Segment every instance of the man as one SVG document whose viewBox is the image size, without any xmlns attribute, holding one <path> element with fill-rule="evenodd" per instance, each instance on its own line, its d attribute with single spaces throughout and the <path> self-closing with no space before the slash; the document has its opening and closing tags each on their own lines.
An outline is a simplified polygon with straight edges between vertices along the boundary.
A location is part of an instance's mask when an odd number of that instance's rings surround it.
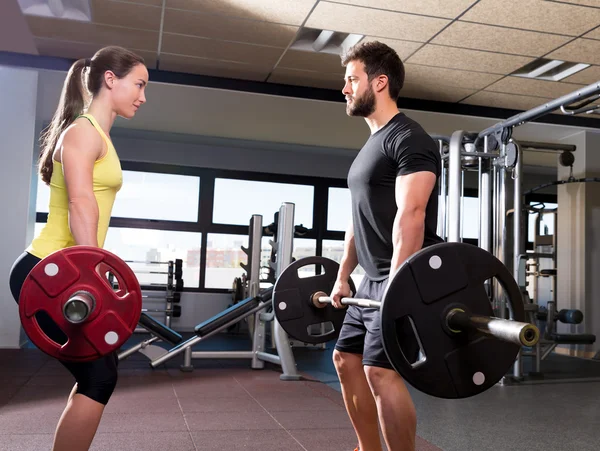
<svg viewBox="0 0 600 451">
<path fill-rule="evenodd" d="M 347 100 L 347 115 L 364 117 L 372 133 L 349 169 L 348 180 L 352 202 L 352 220 L 345 236 L 344 252 L 336 282 L 331 295 L 335 308 L 341 308 L 340 299 L 351 294 L 347 280 L 358 263 L 365 270 L 365 276 L 355 297 L 381 300 L 389 279 L 407 258 L 423 247 L 442 241 L 436 234 L 438 197 L 437 180 L 441 170 L 441 158 L 436 144 L 420 125 L 399 112 L 397 102 L 404 80 L 404 65 L 394 50 L 379 42 L 357 44 L 341 57 L 346 70 L 343 92 Z M 360 445 L 355 451 L 381 451 L 378 419 L 388 450 L 414 450 L 416 430 L 416 413 L 411 397 L 403 380 L 393 369 L 383 349 L 379 324 L 379 310 L 350 306 L 332 357 L 340 380 L 344 401 Z M 419 348 L 413 336 L 406 334 L 404 352 L 415 359 Z"/>
</svg>

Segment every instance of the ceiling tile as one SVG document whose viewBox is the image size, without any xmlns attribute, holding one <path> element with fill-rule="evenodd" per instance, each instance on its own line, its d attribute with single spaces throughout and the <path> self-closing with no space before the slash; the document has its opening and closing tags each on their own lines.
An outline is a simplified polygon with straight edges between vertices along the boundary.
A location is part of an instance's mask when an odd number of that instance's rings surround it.
<svg viewBox="0 0 600 451">
<path fill-rule="evenodd" d="M 271 66 L 263 66 L 225 61 L 168 54 L 161 54 L 160 61 L 160 70 L 179 72 L 238 79 L 261 81 L 265 79 L 271 70 Z"/>
<path fill-rule="evenodd" d="M 275 47 L 286 48 L 295 36 L 298 28 L 293 26 L 267 23 L 249 20 L 244 20 L 185 11 L 173 10 L 165 10 L 164 31 L 174 33 L 205 37 L 223 40 L 274 46 Z"/>
<path fill-rule="evenodd" d="M 2 14 L 0 14 L 0 51 L 30 54 L 38 54 L 36 46 L 32 35 L 30 31 L 24 15 L 21 10 L 19 4 L 16 0 L 6 1 L 2 2 Z"/>
<path fill-rule="evenodd" d="M 596 9 L 562 3 L 558 3 L 540 0 L 481 0 L 460 19 L 463 20 L 535 31 L 550 32 L 574 36 L 580 35 L 600 24 L 600 9 Z"/>
<path fill-rule="evenodd" d="M 339 81 L 343 81 L 343 76 L 345 69 L 341 64 L 341 60 L 340 56 L 331 54 L 317 53 L 307 52 L 295 50 L 288 50 L 278 64 L 278 68 L 284 68 L 318 72 L 336 74 L 341 74 L 336 75 Z"/>
<path fill-rule="evenodd" d="M 596 39 L 600 40 L 600 27 L 597 28 L 584 35 L 583 37 L 592 39 Z"/>
<path fill-rule="evenodd" d="M 227 15 L 227 16 L 293 25 L 301 25 L 315 4 L 315 0 L 229 0 L 225 1 L 205 0 L 166 0 L 166 4 L 167 8 L 175 8 L 192 11 L 199 11 L 205 13 Z"/>
<path fill-rule="evenodd" d="M 486 50 L 496 52 L 539 57 L 546 54 L 569 41 L 571 37 L 528 31 L 510 29 L 506 28 L 458 21 L 449 26 L 431 41 L 432 43 L 472 49 Z"/>
<path fill-rule="evenodd" d="M 45 18 L 34 16 L 27 16 L 27 21 L 31 31 L 34 36 L 39 37 L 51 38 L 61 40 L 103 45 L 115 45 L 142 50 L 155 51 L 158 46 L 158 32 L 142 30 L 133 30 L 125 28 L 69 20 Z"/>
<path fill-rule="evenodd" d="M 405 60 L 423 45 L 422 43 L 392 39 L 378 38 L 368 36 L 362 39 L 361 42 L 365 42 L 378 41 L 387 45 L 396 51 L 399 56 L 401 60 Z"/>
<path fill-rule="evenodd" d="M 103 45 L 89 43 L 65 41 L 36 37 L 35 42 L 40 55 L 51 56 L 72 59 L 91 58 Z M 156 68 L 156 53 L 142 50 L 138 50 L 131 48 L 127 48 L 144 58 L 147 67 L 152 68 Z"/>
<path fill-rule="evenodd" d="M 405 83 L 416 84 L 422 83 L 425 85 L 440 85 L 457 87 L 477 90 L 482 89 L 500 79 L 503 75 L 489 74 L 478 72 L 463 71 L 429 66 L 423 66 L 415 64 L 405 64 L 405 70 L 406 74 Z"/>
<path fill-rule="evenodd" d="M 595 64 L 600 64 L 600 41 L 588 39 L 580 38 L 549 54 L 548 57 L 551 58 L 573 62 Z"/>
<path fill-rule="evenodd" d="M 573 83 L 588 85 L 600 81 L 600 66 L 590 66 L 582 71 L 564 79 L 563 81 Z"/>
<path fill-rule="evenodd" d="M 301 86 L 307 86 L 327 89 L 338 90 L 340 93 L 340 100 L 343 99 L 343 95 L 341 91 L 344 85 L 343 79 L 339 76 L 335 74 L 323 73 L 311 71 L 306 71 L 277 67 L 272 73 L 268 80 L 269 82 Z"/>
<path fill-rule="evenodd" d="M 447 86 L 433 85 L 413 84 L 407 83 L 403 88 L 400 94 L 400 97 L 421 99 L 455 103 L 477 91 L 475 90 Z M 399 104 L 402 105 L 402 101 L 400 100 Z"/>
<path fill-rule="evenodd" d="M 487 91 L 526 95 L 548 98 L 557 98 L 570 93 L 579 89 L 584 86 L 578 84 L 540 80 L 527 79 L 518 77 L 511 76 L 503 79 L 486 88 Z"/>
<path fill-rule="evenodd" d="M 510 94 L 485 91 L 482 91 L 474 94 L 461 102 L 467 104 L 510 109 L 525 111 L 541 105 L 545 103 L 545 101 L 551 101 L 551 98 L 545 99 L 544 98 Z"/>
<path fill-rule="evenodd" d="M 503 75 L 511 73 L 519 68 L 532 61 L 532 58 L 512 55 L 499 54 L 475 50 L 455 48 L 428 44 L 421 49 L 408 59 L 408 63 L 473 71 L 484 72 Z"/>
<path fill-rule="evenodd" d="M 334 3 L 320 2 L 308 19 L 306 26 L 312 28 L 322 29 L 405 40 L 424 42 L 432 37 L 451 21 L 450 20 L 390 12 Z"/>
<path fill-rule="evenodd" d="M 411 13 L 439 17 L 450 18 L 454 19 L 462 13 L 476 1 L 474 0 L 454 0 L 450 1 L 430 0 L 405 0 L 401 1 L 395 0 L 335 0 L 340 3 L 363 6 L 373 8 L 385 9 L 393 11 Z"/>
<path fill-rule="evenodd" d="M 266 65 L 273 67 L 281 55 L 283 49 L 248 44 L 225 42 L 202 38 L 164 33 L 162 43 L 161 51 L 167 53 L 179 55 L 187 55 L 218 60 L 224 60 L 257 65 L 261 66 Z"/>
<path fill-rule="evenodd" d="M 146 6 L 141 4 L 127 3 L 115 1 L 99 0 L 92 0 L 92 18 L 94 23 L 112 25 L 140 29 L 159 31 L 161 18 L 162 8 L 154 6 Z"/>
</svg>

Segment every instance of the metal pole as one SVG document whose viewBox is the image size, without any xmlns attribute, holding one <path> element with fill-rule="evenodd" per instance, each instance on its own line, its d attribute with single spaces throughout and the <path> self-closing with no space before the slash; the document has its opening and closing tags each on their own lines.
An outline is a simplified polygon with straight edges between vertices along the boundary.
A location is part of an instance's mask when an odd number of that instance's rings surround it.
<svg viewBox="0 0 600 451">
<path fill-rule="evenodd" d="M 455 131 L 452 135 L 450 140 L 449 151 L 448 189 L 448 242 L 460 242 L 461 219 L 461 210 L 460 206 L 461 202 L 462 183 L 461 172 L 461 152 L 463 141 L 464 131 Z"/>
<path fill-rule="evenodd" d="M 498 223 L 497 228 L 498 235 L 497 236 L 498 247 L 496 257 L 503 262 L 505 261 L 507 240 L 506 239 L 506 170 L 504 165 L 504 161 L 506 153 L 506 145 L 502 144 L 501 156 L 498 160 L 499 164 L 498 171 L 498 196 L 497 219 Z M 503 290 L 499 283 L 497 283 L 497 289 L 500 311 L 499 317 L 505 319 L 506 317 L 506 300 L 504 296 Z"/>
<path fill-rule="evenodd" d="M 581 89 L 573 92 L 554 100 L 522 113 L 520 113 L 488 128 L 479 133 L 478 138 L 482 138 L 489 135 L 499 132 L 506 128 L 520 125 L 526 122 L 534 120 L 559 108 L 576 102 L 580 102 L 593 95 L 600 92 L 600 82 L 596 82 Z"/>
<path fill-rule="evenodd" d="M 283 203 L 279 212 L 277 260 L 276 277 L 279 277 L 283 271 L 292 261 L 294 226 L 294 213 L 295 205 L 292 203 Z M 287 333 L 283 330 L 276 317 L 273 318 L 274 327 L 274 334 L 277 351 L 280 358 L 283 373 L 280 377 L 281 380 L 300 380 L 301 377 L 297 370 L 294 357 Z M 274 298 L 272 302 L 277 302 Z"/>
<path fill-rule="evenodd" d="M 523 173 L 522 149 L 516 142 L 517 160 L 513 175 L 514 188 L 513 199 L 513 273 L 515 280 L 519 280 L 519 269 L 520 257 L 523 252 L 521 248 L 522 238 L 522 222 L 523 200 L 522 194 L 523 190 L 523 185 L 522 181 Z M 513 370 L 513 375 L 517 380 L 522 378 L 522 350 L 520 350 L 516 359 Z M 511 318 L 513 317 L 513 313 L 511 309 Z"/>
<path fill-rule="evenodd" d="M 491 235 L 492 229 L 491 225 L 492 207 L 492 196 L 491 183 L 492 179 L 491 168 L 492 166 L 489 159 L 480 158 L 479 165 L 479 212 L 480 216 L 479 239 L 479 246 L 486 251 L 491 252 Z M 484 138 L 484 152 L 487 154 L 489 145 L 488 138 Z"/>
<path fill-rule="evenodd" d="M 250 252 L 249 256 L 250 262 L 250 271 L 248 284 L 249 290 L 249 296 L 253 297 L 257 296 L 260 290 L 260 263 L 263 223 L 263 219 L 262 215 L 252 215 L 250 222 L 249 244 Z M 256 369 L 260 369 L 264 368 L 264 362 L 258 359 L 256 355 L 257 352 L 264 350 L 264 322 L 261 327 L 259 319 L 259 313 L 248 317 L 248 325 L 252 332 L 252 349 L 253 355 L 252 357 L 251 368 Z"/>
<path fill-rule="evenodd" d="M 442 165 L 439 186 L 440 192 L 438 210 L 438 235 L 445 240 L 447 236 L 447 229 L 446 225 L 447 223 L 447 169 L 446 169 L 444 160 L 442 157 Z M 440 156 L 443 156 L 444 141 L 440 139 L 438 140 L 439 146 Z"/>
</svg>

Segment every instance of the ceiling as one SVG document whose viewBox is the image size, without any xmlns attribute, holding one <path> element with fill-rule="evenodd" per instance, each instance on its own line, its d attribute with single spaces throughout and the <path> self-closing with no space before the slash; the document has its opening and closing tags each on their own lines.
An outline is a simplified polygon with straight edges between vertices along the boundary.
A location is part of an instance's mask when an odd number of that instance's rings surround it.
<svg viewBox="0 0 600 451">
<path fill-rule="evenodd" d="M 533 107 L 600 80 L 600 0 L 335 0 L 90 0 L 92 23 L 87 22 L 23 15 L 16 0 L 1 0 L 5 25 L 10 27 L 11 38 L 7 39 L 7 27 L 0 34 L 0 50 L 69 58 L 90 57 L 100 47 L 111 44 L 123 46 L 141 53 L 149 67 L 161 70 L 340 90 L 342 86 L 343 69 L 338 55 L 303 51 L 289 48 L 304 27 L 365 35 L 364 40 L 380 40 L 394 48 L 406 64 L 406 82 L 401 97 L 523 110 Z M 588 68 L 558 82 L 527 79 L 509 75 L 516 70 L 540 57 L 592 64 Z"/>
</svg>

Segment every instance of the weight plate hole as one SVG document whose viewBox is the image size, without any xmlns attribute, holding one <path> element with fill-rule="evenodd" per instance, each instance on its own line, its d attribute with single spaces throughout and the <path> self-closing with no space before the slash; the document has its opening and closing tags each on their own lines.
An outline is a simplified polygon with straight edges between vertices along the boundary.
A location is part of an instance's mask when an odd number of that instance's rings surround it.
<svg viewBox="0 0 600 451">
<path fill-rule="evenodd" d="M 325 275 L 325 267 L 320 264 L 310 264 L 308 265 L 302 266 L 297 269 L 297 274 L 299 279 L 305 278 L 309 278 L 314 277 L 318 274 L 319 275 Z"/>
<path fill-rule="evenodd" d="M 113 331 L 109 331 L 111 332 L 106 333 L 105 338 L 105 342 L 110 345 L 114 345 L 118 341 L 119 337 L 117 333 Z"/>
<path fill-rule="evenodd" d="M 42 331 L 47 337 L 58 345 L 63 346 L 68 342 L 69 338 L 53 319 L 47 312 L 43 310 L 38 310 L 34 316 L 36 321 L 38 325 Z"/>
<path fill-rule="evenodd" d="M 334 332 L 335 328 L 331 321 L 325 321 L 327 322 L 318 323 L 307 326 L 307 334 L 312 337 L 321 337 Z"/>
<path fill-rule="evenodd" d="M 406 315 L 395 320 L 396 332 L 397 341 L 404 358 L 412 367 L 414 369 L 425 363 L 426 359 L 426 355 L 422 345 L 422 341 L 420 338 L 415 325 L 411 317 Z"/>
<path fill-rule="evenodd" d="M 476 372 L 473 376 L 473 381 L 475 385 L 480 386 L 484 384 L 485 380 L 485 375 L 481 372 Z"/>
<path fill-rule="evenodd" d="M 284 302 L 279 302 L 278 305 L 279 310 L 283 311 L 284 310 L 287 308 L 287 304 Z"/>
<path fill-rule="evenodd" d="M 59 266 L 54 263 L 47 263 L 44 268 L 45 274 L 51 277 L 55 276 L 57 275 L 59 271 Z"/>
<path fill-rule="evenodd" d="M 440 257 L 436 255 L 430 257 L 429 262 L 430 267 L 435 270 L 439 269 L 442 265 L 442 261 Z"/>
</svg>

